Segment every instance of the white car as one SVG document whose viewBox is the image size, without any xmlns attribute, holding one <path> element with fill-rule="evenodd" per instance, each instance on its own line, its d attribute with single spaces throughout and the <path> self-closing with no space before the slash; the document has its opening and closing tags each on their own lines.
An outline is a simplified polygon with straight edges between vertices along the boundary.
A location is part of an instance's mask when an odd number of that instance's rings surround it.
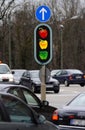
<svg viewBox="0 0 85 130">
<path fill-rule="evenodd" d="M 0 82 L 13 82 L 14 80 L 13 74 L 12 74 L 11 70 L 7 64 L 1 63 L 0 66 Z"/>
</svg>

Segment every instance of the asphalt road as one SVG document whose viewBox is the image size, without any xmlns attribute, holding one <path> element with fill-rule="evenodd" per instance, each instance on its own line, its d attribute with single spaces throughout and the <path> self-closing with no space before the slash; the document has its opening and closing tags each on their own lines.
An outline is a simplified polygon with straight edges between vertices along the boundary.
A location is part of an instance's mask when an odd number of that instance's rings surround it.
<svg viewBox="0 0 85 130">
<path fill-rule="evenodd" d="M 46 100 L 49 101 L 49 104 L 58 108 L 62 107 L 64 105 L 67 103 L 74 97 L 81 92 L 85 92 L 85 86 L 83 87 L 82 87 L 78 85 L 71 85 L 68 87 L 63 86 L 65 85 L 61 85 L 60 88 L 60 92 L 57 94 L 55 94 L 55 93 L 51 91 L 46 93 Z M 41 98 L 41 95 L 39 94 L 36 95 L 40 98 Z"/>
</svg>

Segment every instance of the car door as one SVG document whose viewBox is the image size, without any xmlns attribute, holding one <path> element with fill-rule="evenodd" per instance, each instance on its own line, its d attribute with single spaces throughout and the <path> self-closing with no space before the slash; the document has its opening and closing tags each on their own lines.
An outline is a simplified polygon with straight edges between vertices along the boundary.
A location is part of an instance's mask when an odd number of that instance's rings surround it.
<svg viewBox="0 0 85 130">
<path fill-rule="evenodd" d="M 67 80 L 68 74 L 68 72 L 66 70 L 62 70 L 60 77 L 61 75 L 61 82 L 64 83 L 65 83 L 65 80 Z"/>
<path fill-rule="evenodd" d="M 47 120 L 50 120 L 51 122 L 51 118 L 53 111 L 57 108 L 52 107 L 48 105 L 45 105 L 45 103 L 40 101 L 37 97 L 36 99 L 36 95 L 35 97 L 32 93 L 29 93 L 26 89 L 22 89 L 24 97 L 25 97 L 26 103 L 32 107 L 36 112 L 45 116 Z"/>
<path fill-rule="evenodd" d="M 67 72 L 64 70 L 62 70 L 58 72 L 52 77 L 58 80 L 61 84 L 64 83 L 65 80 L 67 76 Z"/>
<path fill-rule="evenodd" d="M 10 110 L 12 111 L 8 112 L 7 109 L 9 109 L 9 106 L 6 104 L 9 104 L 10 100 L 10 97 L 9 99 L 6 95 L 6 97 L 2 97 L 2 101 L 0 98 L 0 130 L 24 130 L 26 128 L 26 124 L 25 124 L 22 122 L 13 121 L 12 123 L 12 120 L 10 118 L 10 112 L 13 112 L 13 107 L 11 106 L 10 105 L 11 109 Z M 1 95 L 0 97 L 1 99 Z M 3 103 L 4 101 L 4 105 Z"/>
<path fill-rule="evenodd" d="M 8 113 L 10 120 L 6 121 L 8 120 L 4 121 L 5 120 L 1 121 L 0 119 L 0 129 L 3 130 L 45 130 L 47 129 L 49 125 L 45 122 L 44 123 L 45 119 L 43 116 L 39 116 L 37 113 L 32 111 L 31 108 L 27 107 L 27 105 L 26 105 L 20 101 L 12 97 L 7 96 L 9 95 L 5 96 L 3 95 L 1 98 L 3 102 L 6 109 L 7 114 Z M 37 121 L 38 119 L 38 123 Z"/>
<path fill-rule="evenodd" d="M 46 103 L 42 103 L 38 98 L 39 97 L 35 97 L 37 96 L 33 94 L 35 93 L 29 91 L 29 90 L 22 87 L 23 88 L 19 87 L 21 88 L 16 87 L 14 88 L 10 88 L 9 92 L 13 94 L 18 96 L 19 97 L 24 101 L 26 102 L 26 104 L 30 105 L 35 111 L 45 116 L 47 118 L 45 119 L 51 120 L 51 118 L 53 111 L 57 108 L 47 105 L 43 105 Z"/>
<path fill-rule="evenodd" d="M 61 84 L 62 82 L 62 70 L 61 70 L 58 72 L 54 75 L 53 74 L 53 78 L 57 79 Z"/>
</svg>

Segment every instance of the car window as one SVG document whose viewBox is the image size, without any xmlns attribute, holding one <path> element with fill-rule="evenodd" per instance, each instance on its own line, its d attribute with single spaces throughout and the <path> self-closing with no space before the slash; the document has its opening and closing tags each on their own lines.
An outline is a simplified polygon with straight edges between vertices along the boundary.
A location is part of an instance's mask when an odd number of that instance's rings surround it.
<svg viewBox="0 0 85 130">
<path fill-rule="evenodd" d="M 24 77 L 28 76 L 27 75 L 27 72 L 26 71 L 21 75 Z"/>
<path fill-rule="evenodd" d="M 30 74 L 28 72 L 26 76 L 28 78 L 30 78 Z"/>
<path fill-rule="evenodd" d="M 30 78 L 30 73 L 27 71 L 25 71 L 22 76 L 25 77 Z"/>
<path fill-rule="evenodd" d="M 11 88 L 8 90 L 9 93 L 14 94 L 14 95 L 19 97 L 20 98 L 24 101 L 26 102 L 25 95 L 24 97 L 22 89 L 15 87 Z"/>
<path fill-rule="evenodd" d="M 13 94 L 19 97 L 23 100 L 28 104 L 32 105 L 36 105 L 39 106 L 39 104 L 36 98 L 36 97 L 33 96 L 28 90 L 21 88 L 10 88 L 9 93 Z"/>
<path fill-rule="evenodd" d="M 68 73 L 66 71 L 62 71 L 61 75 L 66 75 Z"/>
<path fill-rule="evenodd" d="M 61 75 L 61 71 L 59 71 L 56 73 L 56 77 L 57 76 Z"/>
<path fill-rule="evenodd" d="M 18 93 L 19 89 L 17 88 L 11 88 L 7 91 L 10 93 L 16 95 L 14 96 L 18 96 Z"/>
<path fill-rule="evenodd" d="M 23 104 L 23 103 L 16 99 L 8 96 L 4 96 L 4 95 L 1 97 L 4 104 L 6 108 L 12 122 L 29 122 L 29 123 L 33 121 L 32 114 L 31 115 L 31 110 Z"/>
<path fill-rule="evenodd" d="M 35 98 L 33 97 L 34 96 L 29 93 L 27 92 L 29 91 L 23 90 L 23 93 L 26 99 L 27 104 L 34 105 L 39 105 Z"/>
</svg>

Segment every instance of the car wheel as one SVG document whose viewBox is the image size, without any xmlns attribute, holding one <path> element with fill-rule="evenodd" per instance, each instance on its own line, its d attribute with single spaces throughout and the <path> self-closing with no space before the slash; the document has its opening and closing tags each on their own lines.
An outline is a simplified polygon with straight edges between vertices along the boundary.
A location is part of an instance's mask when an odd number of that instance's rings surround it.
<svg viewBox="0 0 85 130">
<path fill-rule="evenodd" d="M 85 84 L 81 83 L 80 86 L 83 87 L 84 87 Z"/>
<path fill-rule="evenodd" d="M 59 93 L 59 90 L 54 90 L 54 93 Z"/>
<path fill-rule="evenodd" d="M 65 82 L 64 82 L 66 87 L 70 86 L 69 85 L 68 81 L 66 79 Z"/>
<path fill-rule="evenodd" d="M 56 86 L 58 87 L 54 87 L 54 93 L 59 93 L 60 87 Z"/>
</svg>

